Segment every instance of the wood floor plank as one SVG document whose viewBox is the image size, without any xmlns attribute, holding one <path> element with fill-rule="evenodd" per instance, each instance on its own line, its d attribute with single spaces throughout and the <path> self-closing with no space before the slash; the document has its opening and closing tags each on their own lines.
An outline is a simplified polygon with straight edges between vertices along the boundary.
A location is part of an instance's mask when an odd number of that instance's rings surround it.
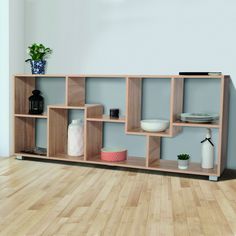
<svg viewBox="0 0 236 236">
<path fill-rule="evenodd" d="M 63 235 L 78 236 L 82 235 L 120 236 L 125 235 L 129 236 L 188 235 L 218 235 L 231 236 L 236 235 L 236 177 L 231 174 L 228 180 L 226 174 L 220 182 L 211 182 L 203 178 L 189 178 L 179 175 L 171 176 L 138 171 L 118 170 L 107 168 L 95 168 L 91 166 L 74 166 L 52 163 L 29 161 L 20 161 L 13 158 L 2 158 L 0 164 L 0 235 L 7 236 L 40 236 Z"/>
</svg>

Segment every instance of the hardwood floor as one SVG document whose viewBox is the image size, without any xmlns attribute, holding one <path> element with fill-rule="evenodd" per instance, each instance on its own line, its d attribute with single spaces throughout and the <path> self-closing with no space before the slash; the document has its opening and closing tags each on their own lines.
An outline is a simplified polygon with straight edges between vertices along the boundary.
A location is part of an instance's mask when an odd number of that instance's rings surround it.
<svg viewBox="0 0 236 236">
<path fill-rule="evenodd" d="M 234 172 L 228 179 L 227 173 L 219 182 L 209 182 L 206 177 L 196 178 L 184 177 L 180 175 L 155 174 L 147 172 L 115 170 L 111 169 L 94 168 L 90 166 L 69 165 L 31 161 L 20 161 L 13 158 L 0 159 L 0 235 L 14 236 L 27 235 L 73 235 L 77 236 L 84 235 L 106 235 L 110 236 L 117 235 L 133 236 L 160 235 L 197 235 L 236 235 L 236 176 Z"/>
</svg>

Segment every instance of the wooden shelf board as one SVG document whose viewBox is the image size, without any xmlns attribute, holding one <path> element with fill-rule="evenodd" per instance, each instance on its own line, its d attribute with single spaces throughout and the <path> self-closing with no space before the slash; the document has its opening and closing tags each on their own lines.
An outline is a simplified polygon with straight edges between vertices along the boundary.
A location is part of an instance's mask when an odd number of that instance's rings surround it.
<svg viewBox="0 0 236 236">
<path fill-rule="evenodd" d="M 103 122 L 108 122 L 121 123 L 125 123 L 125 117 L 113 118 L 109 118 L 111 117 L 107 115 L 103 115 L 101 116 L 91 117 L 87 118 L 88 121 L 92 121 Z"/>
<path fill-rule="evenodd" d="M 84 110 L 89 107 L 94 107 L 101 106 L 101 104 L 86 104 L 83 106 L 69 106 L 62 104 L 58 105 L 51 105 L 47 106 L 50 108 L 61 109 L 80 109 Z"/>
<path fill-rule="evenodd" d="M 176 78 L 187 78 L 185 79 L 192 78 L 200 78 L 198 79 L 205 78 L 224 78 L 224 75 L 217 75 L 213 76 L 209 75 L 203 76 L 197 76 L 191 75 L 193 76 L 174 75 L 130 75 L 126 74 L 116 75 L 105 75 L 87 74 L 80 74 L 82 75 L 77 75 L 67 76 L 70 77 L 75 77 L 92 78 L 128 78 L 149 78 L 158 79 L 158 78 L 162 79 L 167 78 L 167 79 Z"/>
<path fill-rule="evenodd" d="M 124 167 L 139 168 L 146 168 L 146 159 L 141 157 L 131 157 L 129 156 L 126 161 L 118 162 L 110 162 L 104 161 L 100 159 L 100 155 L 87 159 L 89 160 L 86 160 L 87 163 L 99 164 L 101 165 L 118 166 Z"/>
<path fill-rule="evenodd" d="M 61 109 L 81 109 L 83 110 L 87 107 L 83 106 L 73 106 L 59 105 L 49 105 L 48 108 Z"/>
<path fill-rule="evenodd" d="M 87 107 L 91 107 L 104 106 L 102 104 L 85 104 L 86 109 Z"/>
<path fill-rule="evenodd" d="M 220 75 L 214 76 L 208 75 L 202 76 L 198 75 L 200 76 L 194 75 L 189 76 L 177 75 L 127 75 L 125 76 L 131 79 L 134 78 L 139 78 L 143 79 L 147 78 L 156 79 L 166 79 L 177 78 L 175 79 L 181 78 L 188 79 L 192 78 L 207 79 L 207 78 L 218 79 L 224 78 L 225 75 Z"/>
<path fill-rule="evenodd" d="M 184 75 L 177 75 L 172 78 L 182 78 L 186 79 L 191 78 L 189 79 L 193 78 L 200 79 L 205 79 L 209 78 L 210 80 L 210 78 L 215 79 L 219 79 L 224 78 L 224 75 L 201 75 L 203 76 L 197 75 L 190 75 L 192 76 L 188 75 L 190 76 Z"/>
<path fill-rule="evenodd" d="M 191 75 L 187 76 L 179 75 L 138 75 L 120 74 L 121 75 L 113 74 L 102 74 L 104 75 L 98 74 L 76 74 L 72 75 L 62 74 L 43 74 L 45 75 L 39 74 L 18 74 L 14 76 L 17 77 L 30 77 L 34 78 L 35 77 L 39 78 L 43 77 L 48 78 L 67 78 L 65 77 L 74 78 L 112 78 L 119 78 L 124 79 L 129 77 L 130 78 L 169 78 L 167 79 L 174 78 L 187 78 L 185 79 L 192 78 L 200 78 L 198 79 L 205 78 L 225 78 L 223 77 L 227 75 L 206 75 L 202 76 L 198 75 Z"/>
<path fill-rule="evenodd" d="M 67 161 L 80 162 L 84 162 L 84 155 L 80 156 L 70 156 L 66 154 L 56 154 L 54 158 L 54 156 L 52 157 L 50 157 L 50 159 L 59 160 Z"/>
<path fill-rule="evenodd" d="M 112 75 L 106 74 L 102 75 L 98 74 L 100 75 L 96 74 L 80 74 L 78 75 L 68 75 L 68 78 L 96 78 L 94 79 L 99 78 L 97 79 L 102 78 L 104 78 L 117 79 L 117 78 L 124 79 L 129 76 L 127 75 L 122 74 L 120 75 Z"/>
<path fill-rule="evenodd" d="M 47 119 L 47 114 L 38 115 L 28 114 L 14 114 L 15 117 L 19 117 L 34 118 L 38 118 Z"/>
<path fill-rule="evenodd" d="M 169 129 L 163 132 L 149 132 L 145 131 L 140 128 L 136 128 L 134 129 L 129 130 L 126 132 L 127 134 L 140 135 L 156 136 L 163 137 L 171 137 Z"/>
<path fill-rule="evenodd" d="M 193 127 L 208 128 L 218 128 L 220 127 L 219 122 L 211 123 L 193 123 L 189 122 L 175 121 L 173 124 L 173 126 L 188 127 Z"/>
<path fill-rule="evenodd" d="M 201 168 L 201 164 L 199 163 L 192 163 L 190 162 L 189 168 L 185 170 L 178 169 L 178 162 L 173 160 L 167 160 L 159 159 L 161 160 L 157 160 L 149 165 L 148 169 L 163 171 L 167 172 L 191 174 L 201 175 L 210 176 L 210 175 L 219 176 L 217 173 L 217 166 L 216 166 L 212 169 L 205 169 Z"/>
<path fill-rule="evenodd" d="M 20 77 L 37 78 L 66 78 L 66 75 L 64 74 L 17 74 L 14 76 L 19 78 Z"/>
<path fill-rule="evenodd" d="M 84 158 L 83 154 L 82 156 L 75 156 L 77 157 L 67 155 L 65 154 L 58 154 L 54 157 L 43 156 L 43 155 L 30 154 L 22 152 L 18 153 L 13 154 L 17 156 L 31 157 L 45 159 L 51 160 L 50 159 L 66 161 L 77 162 L 84 162 Z"/>
</svg>

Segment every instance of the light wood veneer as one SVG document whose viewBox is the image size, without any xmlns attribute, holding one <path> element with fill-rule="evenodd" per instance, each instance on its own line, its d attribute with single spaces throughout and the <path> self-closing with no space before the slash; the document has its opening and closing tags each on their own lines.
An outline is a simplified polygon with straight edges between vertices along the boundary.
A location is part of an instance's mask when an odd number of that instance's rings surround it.
<svg viewBox="0 0 236 236">
<path fill-rule="evenodd" d="M 9 158 L 0 158 L 1 187 L 0 196 L 1 201 L 0 208 L 1 223 L 0 230 L 2 236 L 34 236 L 38 235 L 75 236 L 93 235 L 102 236 L 124 235 L 131 236 L 157 236 L 161 235 L 174 236 L 184 235 L 199 236 L 209 235 L 236 236 L 236 171 L 226 170 L 219 182 L 210 182 L 201 177 L 188 178 L 184 175 L 176 174 L 152 174 L 139 171 L 129 171 L 97 168 L 80 165 L 68 165 L 30 161 L 24 162 Z"/>
<path fill-rule="evenodd" d="M 190 76 L 168 75 L 58 75 L 18 75 L 14 76 L 15 104 L 14 113 L 15 131 L 15 154 L 19 156 L 33 157 L 44 159 L 61 160 L 71 162 L 80 162 L 103 165 L 118 166 L 160 171 L 213 176 L 220 176 L 225 167 L 227 152 L 228 101 L 229 76 Z M 170 138 L 175 136 L 182 132 L 183 127 L 208 128 L 214 128 L 219 129 L 219 142 L 215 168 L 210 170 L 202 169 L 200 163 L 191 163 L 189 170 L 179 170 L 177 166 L 177 161 L 165 160 L 161 159 L 161 138 L 169 137 Z M 219 122 L 210 124 L 198 124 L 182 122 L 178 121 L 178 115 L 183 111 L 184 89 L 184 80 L 189 78 L 202 79 L 221 79 L 220 118 Z M 143 131 L 140 127 L 142 104 L 142 82 L 145 78 L 160 79 L 169 79 L 171 83 L 170 112 L 170 128 L 164 132 L 155 132 L 157 133 Z M 125 123 L 125 134 L 142 135 L 146 136 L 147 143 L 146 148 L 146 156 L 142 158 L 138 157 L 128 157 L 127 161 L 117 163 L 105 162 L 100 159 L 100 151 L 103 145 L 103 122 Z M 108 78 L 106 79 L 118 78 L 126 80 L 126 112 L 125 116 L 118 119 L 113 119 L 108 116 L 103 114 L 103 104 L 85 104 L 86 86 L 86 79 L 91 77 L 96 78 Z M 47 114 L 39 115 L 32 115 L 28 114 L 28 99 L 35 87 L 35 80 L 38 78 L 49 78 L 64 78 L 66 82 L 65 90 L 66 94 L 65 104 L 57 105 L 52 104 L 48 106 Z M 84 155 L 79 157 L 71 157 L 67 155 L 67 143 L 68 111 L 72 109 L 75 110 L 82 110 L 84 113 Z M 21 152 L 25 148 L 35 146 L 35 119 L 46 119 L 47 123 L 47 156 L 31 155 Z"/>
</svg>

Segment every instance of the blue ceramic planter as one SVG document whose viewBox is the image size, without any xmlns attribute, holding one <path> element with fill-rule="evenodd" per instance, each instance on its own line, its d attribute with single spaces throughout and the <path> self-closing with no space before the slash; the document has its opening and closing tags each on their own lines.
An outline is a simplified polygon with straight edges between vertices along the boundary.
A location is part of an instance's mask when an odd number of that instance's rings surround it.
<svg viewBox="0 0 236 236">
<path fill-rule="evenodd" d="M 36 61 L 34 60 L 30 60 L 31 66 L 32 74 L 45 74 L 45 70 L 46 62 L 45 60 L 40 60 Z"/>
</svg>

